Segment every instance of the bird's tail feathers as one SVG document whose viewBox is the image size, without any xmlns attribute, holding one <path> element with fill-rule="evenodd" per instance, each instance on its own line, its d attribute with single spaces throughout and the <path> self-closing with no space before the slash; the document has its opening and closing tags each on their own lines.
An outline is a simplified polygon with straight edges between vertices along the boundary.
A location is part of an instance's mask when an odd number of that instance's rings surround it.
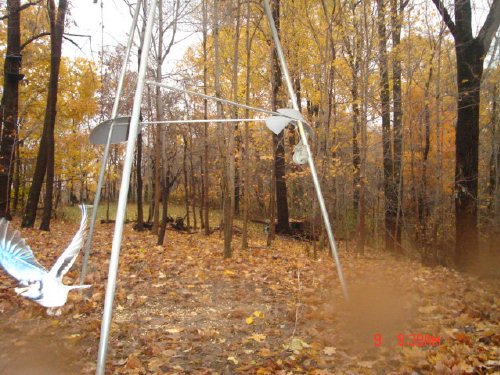
<svg viewBox="0 0 500 375">
<path fill-rule="evenodd" d="M 86 289 L 91 287 L 93 285 L 73 285 L 71 286 L 66 286 L 68 290 L 81 289 Z"/>
<path fill-rule="evenodd" d="M 86 230 L 87 222 L 87 205 L 81 204 L 80 207 L 82 216 L 80 224 L 80 230 Z"/>
</svg>

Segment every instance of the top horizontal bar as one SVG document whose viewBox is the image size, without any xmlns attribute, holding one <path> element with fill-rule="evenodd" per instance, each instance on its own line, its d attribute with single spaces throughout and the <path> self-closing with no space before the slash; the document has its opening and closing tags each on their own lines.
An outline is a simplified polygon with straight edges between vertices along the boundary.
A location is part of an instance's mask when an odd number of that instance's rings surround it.
<svg viewBox="0 0 500 375">
<path fill-rule="evenodd" d="M 161 124 L 185 124 L 208 123 L 220 123 L 243 122 L 265 122 L 266 119 L 257 118 L 253 118 L 233 119 L 230 118 L 226 119 L 208 119 L 174 120 L 150 121 L 144 121 L 140 123 L 144 125 Z"/>
<path fill-rule="evenodd" d="M 238 107 L 271 115 L 276 116 L 284 116 L 281 113 L 268 110 L 261 108 L 250 106 L 236 102 L 220 98 L 199 93 L 192 91 L 179 88 L 158 82 L 152 81 L 145 82 L 149 85 L 158 86 L 170 90 L 185 93 L 189 95 L 197 96 L 205 99 L 212 100 Z"/>
</svg>

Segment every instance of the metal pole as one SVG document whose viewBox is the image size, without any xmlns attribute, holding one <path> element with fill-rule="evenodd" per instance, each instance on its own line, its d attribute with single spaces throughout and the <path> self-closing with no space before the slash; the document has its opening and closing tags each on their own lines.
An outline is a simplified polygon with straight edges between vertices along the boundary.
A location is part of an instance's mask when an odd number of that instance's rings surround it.
<svg viewBox="0 0 500 375">
<path fill-rule="evenodd" d="M 102 319 L 100 340 L 97 365 L 96 370 L 96 375 L 105 375 L 105 366 L 113 308 L 113 303 L 116 285 L 116 279 L 118 271 L 119 258 L 125 217 L 130 178 L 139 126 L 139 121 L 147 64 L 148 66 L 148 55 L 151 45 L 153 27 L 157 1 L 151 0 L 148 14 L 140 63 L 137 83 L 131 119 L 129 135 L 127 144 L 121 184 L 118 203 L 115 228 L 113 239 L 108 275 L 108 280 L 105 297 L 104 311 Z"/>
<path fill-rule="evenodd" d="M 236 102 L 220 98 L 199 93 L 192 91 L 179 88 L 158 82 L 152 81 L 147 81 L 147 84 L 162 87 L 171 90 L 191 95 L 200 97 L 206 99 L 217 101 L 222 103 L 231 105 L 246 109 L 255 111 L 271 115 L 275 115 L 289 117 L 281 113 L 268 110 L 256 107 L 246 105 Z"/>
<path fill-rule="evenodd" d="M 164 125 L 173 124 L 188 124 L 211 123 L 219 123 L 242 122 L 265 122 L 265 119 L 257 118 L 249 118 L 247 119 L 204 119 L 182 120 L 173 120 L 151 121 L 145 121 L 141 122 L 141 125 L 160 124 L 166 124 Z"/>
<path fill-rule="evenodd" d="M 100 202 L 101 192 L 110 148 L 112 131 L 113 131 L 114 124 L 112 121 L 109 131 L 102 158 L 101 163 L 97 187 L 93 205 L 92 215 L 87 240 L 85 245 L 85 249 L 80 278 L 80 285 L 83 285 L 86 274 L 90 251 L 98 209 Z M 124 58 L 119 78 L 113 107 L 111 115 L 111 119 L 115 119 L 118 113 L 119 101 L 121 94 L 130 54 L 133 41 L 134 33 L 137 24 L 139 12 L 142 0 L 138 0 L 134 12 L 133 21 L 130 30 Z"/>
<path fill-rule="evenodd" d="M 322 193 L 321 188 L 314 163 L 303 125 L 301 121 L 297 121 L 298 127 L 302 142 L 307 151 L 308 157 L 308 162 L 311 172 L 313 182 L 316 192 L 321 211 L 328 236 L 331 249 L 336 265 L 337 271 L 345 298 L 348 299 L 348 293 L 341 266 L 328 214 Z M 271 30 L 271 32 L 280 62 L 281 69 L 284 76 L 290 98 L 291 98 L 293 108 L 298 111 L 299 108 L 286 62 L 282 49 L 277 30 L 272 15 L 270 6 L 268 0 L 263 0 L 264 7 L 269 23 Z"/>
</svg>

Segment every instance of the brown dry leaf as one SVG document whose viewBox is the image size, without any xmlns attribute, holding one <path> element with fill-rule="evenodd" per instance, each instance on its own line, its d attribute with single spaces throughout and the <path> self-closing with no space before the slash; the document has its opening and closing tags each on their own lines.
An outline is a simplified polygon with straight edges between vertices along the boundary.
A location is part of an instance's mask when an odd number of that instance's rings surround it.
<svg viewBox="0 0 500 375">
<path fill-rule="evenodd" d="M 452 371 L 453 373 L 468 374 L 474 374 L 474 367 L 462 360 L 461 362 L 457 364 L 452 367 Z"/>
<path fill-rule="evenodd" d="M 163 369 L 167 364 L 168 362 L 169 361 L 163 358 L 154 357 L 150 359 L 149 359 L 147 363 L 148 369 L 151 371 L 163 373 Z"/>
<path fill-rule="evenodd" d="M 454 335 L 455 340 L 459 341 L 457 342 L 463 343 L 467 345 L 469 345 L 471 344 L 471 340 L 470 336 L 463 332 L 456 332 Z"/>
<path fill-rule="evenodd" d="M 234 372 L 270 374 L 305 373 L 309 374 L 386 373 L 397 374 L 415 371 L 421 373 L 464 374 L 481 369 L 486 375 L 498 371 L 498 323 L 499 287 L 477 278 L 442 267 L 430 268 L 409 260 L 396 260 L 372 248 L 366 257 L 355 257 L 348 253 L 342 260 L 350 293 L 359 304 L 350 304 L 356 320 L 345 319 L 342 309 L 342 292 L 330 257 L 320 251 L 316 260 L 305 254 L 306 243 L 278 236 L 270 248 L 256 248 L 249 252 L 235 251 L 232 259 L 222 260 L 223 240 L 216 235 L 206 237 L 201 232 L 188 234 L 170 231 L 164 246 L 156 247 L 156 237 L 145 232 L 135 232 L 126 224 L 115 302 L 116 306 L 111 335 L 109 364 L 115 366 L 114 373 L 124 375 L 186 373 L 206 374 Z M 114 231 L 111 224 L 96 227 L 91 264 L 92 299 L 72 293 L 63 315 L 52 323 L 42 308 L 17 296 L 10 289 L 15 284 L 0 271 L 0 336 L 0 369 L 5 367 L 7 358 L 11 359 L 28 348 L 43 347 L 55 341 L 74 352 L 76 365 L 85 371 L 66 372 L 88 375 L 95 373 L 95 349 L 100 332 L 102 308 L 109 261 L 110 240 Z M 69 242 L 73 234 L 57 219 L 50 237 L 33 229 L 25 232 L 33 249 L 44 248 L 39 258 L 41 264 L 50 265 L 60 254 L 62 242 Z M 402 333 L 409 335 L 441 335 L 441 343 L 420 348 L 399 348 L 397 336 Z M 266 238 L 251 234 L 253 246 L 265 246 Z M 374 345 L 373 333 L 380 333 L 383 338 L 380 348 Z M 76 267 L 65 281 L 70 284 L 78 278 Z M 385 283 L 387 288 L 371 289 L 364 286 Z M 298 338 L 290 339 L 296 321 Z M 44 339 L 43 343 L 35 345 L 34 337 Z M 359 280 L 359 296 L 354 293 Z M 362 323 L 367 329 L 355 330 Z M 387 292 L 393 289 L 402 289 L 392 294 Z M 5 374 L 15 374 L 6 367 Z M 300 284 L 297 278 L 300 267 Z"/>
<path fill-rule="evenodd" d="M 247 313 L 247 312 L 241 309 L 236 309 L 232 311 L 227 315 L 230 318 L 240 319 L 244 317 Z"/>
<path fill-rule="evenodd" d="M 229 356 L 227 359 L 227 361 L 233 363 L 235 365 L 236 365 L 240 362 L 233 356 Z"/>
<path fill-rule="evenodd" d="M 288 350 L 295 352 L 293 353 L 297 353 L 299 352 L 305 348 L 309 348 L 311 346 L 299 338 L 293 338 L 289 344 L 287 345 L 285 345 L 285 349 Z"/>
<path fill-rule="evenodd" d="M 373 367 L 376 362 L 377 361 L 361 361 L 357 364 L 361 367 L 368 368 L 370 369 L 373 368 Z"/>
<path fill-rule="evenodd" d="M 266 339 L 266 335 L 261 334 L 257 333 L 255 333 L 253 334 L 246 339 L 249 340 L 253 340 L 257 342 L 262 342 Z"/>
<path fill-rule="evenodd" d="M 428 305 L 426 306 L 417 308 L 420 313 L 429 314 L 433 313 L 437 308 L 437 306 L 435 305 Z"/>
<path fill-rule="evenodd" d="M 331 356 L 336 353 L 336 348 L 332 347 L 326 347 L 323 349 L 323 353 L 327 355 L 327 356 Z"/>
<path fill-rule="evenodd" d="M 450 373 L 450 370 L 448 366 L 442 362 L 438 362 L 434 367 L 435 372 L 437 375 L 448 374 Z"/>
<path fill-rule="evenodd" d="M 415 346 L 416 347 L 405 347 L 402 349 L 402 353 L 405 358 L 409 361 L 413 361 L 416 362 L 425 358 L 426 358 L 426 352 L 420 348 Z"/>
<path fill-rule="evenodd" d="M 142 363 L 141 362 L 136 356 L 132 354 L 127 358 L 126 367 L 126 368 L 131 369 L 137 369 L 142 367 Z"/>
<path fill-rule="evenodd" d="M 170 334 L 177 334 L 181 332 L 183 330 L 179 328 L 167 328 L 169 329 L 165 329 L 164 331 Z"/>
<path fill-rule="evenodd" d="M 261 348 L 258 353 L 260 356 L 265 357 L 269 357 L 273 355 L 273 353 L 270 349 L 266 348 Z"/>
<path fill-rule="evenodd" d="M 269 375 L 273 374 L 272 370 L 269 370 L 271 369 L 260 367 L 262 368 L 257 369 L 256 374 L 259 375 Z"/>
<path fill-rule="evenodd" d="M 264 314 L 261 311 L 257 310 L 258 311 L 254 311 L 252 315 L 257 318 L 264 318 Z"/>
</svg>

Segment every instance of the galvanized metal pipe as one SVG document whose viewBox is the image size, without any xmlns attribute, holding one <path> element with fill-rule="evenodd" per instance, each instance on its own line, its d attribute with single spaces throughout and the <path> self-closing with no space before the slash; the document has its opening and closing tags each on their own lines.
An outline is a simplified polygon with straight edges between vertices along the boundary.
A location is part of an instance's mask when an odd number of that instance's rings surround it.
<svg viewBox="0 0 500 375">
<path fill-rule="evenodd" d="M 111 135 L 114 127 L 114 123 L 111 123 L 101 162 L 98 181 L 93 206 L 92 214 L 85 248 L 80 277 L 80 285 L 84 285 L 84 280 L 86 275 L 92 240 L 101 196 L 101 192 L 104 179 L 111 141 Z M 125 76 L 129 59 L 134 36 L 134 32 L 137 24 L 141 4 L 143 0 L 138 0 L 134 12 L 133 21 L 130 30 L 124 58 L 121 69 L 111 115 L 111 119 L 115 119 L 117 117 L 119 105 L 119 100 L 121 96 Z"/>
<path fill-rule="evenodd" d="M 348 293 L 340 262 L 338 255 L 337 249 L 330 222 L 320 185 L 312 155 L 304 129 L 303 125 L 301 121 L 297 121 L 298 127 L 302 142 L 307 151 L 308 157 L 308 161 L 313 181 L 328 237 L 333 257 L 335 261 L 338 275 L 345 298 L 348 299 Z M 292 82 L 281 45 L 268 0 L 263 0 L 264 9 L 270 26 L 271 32 L 280 63 L 281 68 L 287 87 L 288 92 L 291 99 L 293 108 L 298 111 L 299 108 L 296 96 L 294 91 Z"/>
<path fill-rule="evenodd" d="M 105 375 L 105 367 L 113 309 L 113 305 L 116 286 L 116 281 L 118 270 L 120 250 L 121 246 L 128 194 L 134 154 L 139 127 L 141 106 L 147 66 L 148 64 L 148 55 L 151 47 L 152 33 L 154 23 L 157 4 L 157 0 L 151 0 L 147 20 L 139 69 L 138 78 L 134 99 L 130 127 L 129 136 L 127 144 L 116 217 L 115 228 L 112 245 L 103 315 L 102 319 L 100 340 L 96 375 Z"/>
</svg>

